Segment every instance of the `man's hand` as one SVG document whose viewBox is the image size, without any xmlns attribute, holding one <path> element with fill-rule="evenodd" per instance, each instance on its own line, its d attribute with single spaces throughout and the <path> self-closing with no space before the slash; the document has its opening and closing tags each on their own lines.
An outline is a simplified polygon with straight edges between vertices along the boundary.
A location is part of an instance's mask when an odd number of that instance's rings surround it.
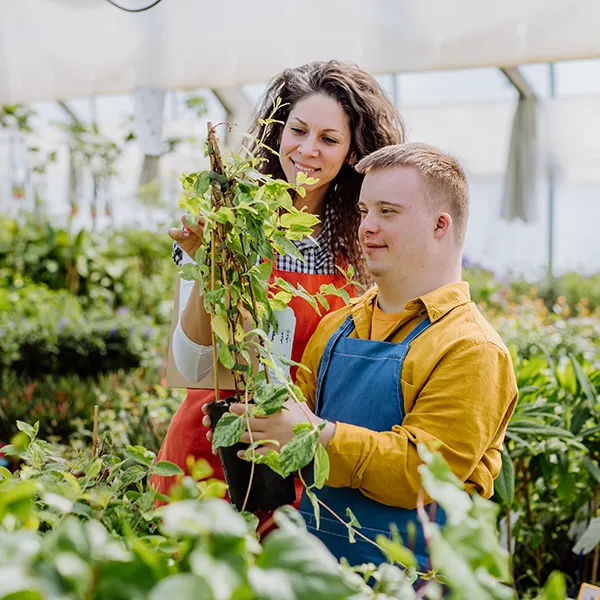
<svg viewBox="0 0 600 600">
<path fill-rule="evenodd" d="M 283 409 L 273 415 L 264 417 L 252 417 L 248 419 L 248 426 L 252 433 L 252 441 L 273 440 L 277 441 L 280 445 L 266 444 L 258 448 L 257 452 L 263 454 L 272 449 L 279 451 L 293 436 L 293 429 L 296 424 L 312 422 L 316 426 L 327 423 L 319 437 L 319 442 L 326 448 L 335 432 L 335 424 L 326 421 L 313 414 L 306 405 L 302 406 L 289 398 L 284 405 Z M 241 416 L 245 413 L 246 404 L 233 404 L 230 408 L 230 412 Z M 210 418 L 206 415 L 203 419 L 203 425 L 208 428 L 207 439 L 212 442 L 212 434 Z M 241 439 L 242 443 L 251 444 L 250 434 L 247 430 Z M 206 404 L 202 409 L 206 413 L 207 409 Z"/>
</svg>

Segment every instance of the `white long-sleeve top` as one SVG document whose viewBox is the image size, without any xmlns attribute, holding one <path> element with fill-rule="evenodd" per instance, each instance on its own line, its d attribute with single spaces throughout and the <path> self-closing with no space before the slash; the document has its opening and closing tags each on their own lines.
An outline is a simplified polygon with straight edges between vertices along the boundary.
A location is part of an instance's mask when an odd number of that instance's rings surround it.
<svg viewBox="0 0 600 600">
<path fill-rule="evenodd" d="M 189 299 L 194 285 L 194 281 L 180 279 L 180 289 L 178 313 L 179 317 L 177 325 L 173 335 L 172 343 L 173 359 L 178 370 L 185 379 L 191 383 L 197 383 L 209 375 L 213 368 L 212 359 L 212 347 L 198 344 L 192 341 L 184 332 L 181 325 L 181 317 Z M 195 262 L 184 252 L 182 256 L 182 264 Z"/>
</svg>

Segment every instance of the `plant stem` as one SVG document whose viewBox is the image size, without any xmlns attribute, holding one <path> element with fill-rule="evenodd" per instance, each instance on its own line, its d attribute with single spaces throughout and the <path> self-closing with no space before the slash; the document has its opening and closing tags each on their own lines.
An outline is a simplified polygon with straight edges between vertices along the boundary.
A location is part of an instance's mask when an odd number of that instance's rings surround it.
<svg viewBox="0 0 600 600">
<path fill-rule="evenodd" d="M 97 459 L 99 452 L 98 426 L 98 421 L 99 409 L 98 405 L 95 405 L 93 412 L 93 457 Z"/>
<path fill-rule="evenodd" d="M 216 335 L 213 327 L 211 327 L 212 347 L 213 368 L 214 382 L 215 399 L 219 400 L 220 396 L 219 389 L 218 366 L 217 344 Z M 211 232 L 211 291 L 215 290 L 216 282 L 216 235 L 214 226 L 213 225 Z"/>
<path fill-rule="evenodd" d="M 512 536 L 511 515 L 511 511 L 510 506 L 506 506 L 505 509 L 506 526 L 507 544 L 507 549 L 509 557 L 510 576 L 511 580 L 511 585 L 517 595 L 518 592 L 516 586 L 514 575 L 514 566 L 512 553 L 511 549 L 512 545 Z"/>
<path fill-rule="evenodd" d="M 595 548 L 594 553 L 592 565 L 592 569 L 591 580 L 594 585 L 597 582 L 599 561 L 600 557 L 600 544 L 597 544 Z M 598 495 L 600 487 L 600 484 L 596 486 L 593 499 L 593 516 L 596 517 L 598 509 Z"/>
<path fill-rule="evenodd" d="M 235 338 L 235 321 L 231 315 L 232 304 L 230 287 L 228 282 L 227 273 L 227 249 L 223 247 L 222 254 L 221 274 L 223 285 L 226 291 L 226 308 L 228 316 L 228 320 L 230 337 L 230 344 L 236 349 Z M 232 370 L 237 399 L 240 400 L 240 376 L 238 372 L 234 370 Z M 240 364 L 240 358 L 237 349 L 234 353 L 236 362 Z"/>
<path fill-rule="evenodd" d="M 247 489 L 244 501 L 242 506 L 241 513 L 245 510 L 248 502 L 252 486 L 255 470 L 255 463 L 256 462 L 252 461 L 250 475 Z M 245 404 L 245 412 L 246 428 L 249 434 L 251 445 L 253 442 L 253 438 L 252 431 L 249 425 L 249 397 L 248 390 L 246 387 L 244 400 Z"/>
<path fill-rule="evenodd" d="M 248 285 L 250 293 L 254 315 L 255 321 L 258 325 L 258 316 L 257 305 L 251 278 L 252 277 L 248 276 Z M 263 363 L 264 370 L 266 383 L 269 384 L 270 382 L 270 375 L 267 366 Z M 242 234 L 240 234 L 240 242 L 243 253 L 245 248 Z M 262 346 L 262 339 L 260 343 Z M 259 358 L 260 361 L 260 355 Z"/>
</svg>

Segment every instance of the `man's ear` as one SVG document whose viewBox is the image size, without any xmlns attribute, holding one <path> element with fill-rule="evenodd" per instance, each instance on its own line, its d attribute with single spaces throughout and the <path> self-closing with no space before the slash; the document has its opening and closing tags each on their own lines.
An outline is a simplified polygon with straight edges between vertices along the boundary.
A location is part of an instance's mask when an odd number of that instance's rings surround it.
<svg viewBox="0 0 600 600">
<path fill-rule="evenodd" d="M 450 214 L 446 212 L 443 212 L 438 215 L 434 231 L 434 237 L 437 239 L 441 239 L 447 235 L 451 228 L 453 223 L 452 218 Z"/>
</svg>

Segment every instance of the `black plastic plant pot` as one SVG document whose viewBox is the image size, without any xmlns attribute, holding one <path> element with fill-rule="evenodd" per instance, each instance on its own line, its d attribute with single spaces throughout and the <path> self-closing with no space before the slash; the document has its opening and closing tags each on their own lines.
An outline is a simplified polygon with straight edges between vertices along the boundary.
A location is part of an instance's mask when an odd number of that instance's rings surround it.
<svg viewBox="0 0 600 600">
<path fill-rule="evenodd" d="M 292 504 L 296 499 L 293 475 L 283 478 L 265 465 L 255 465 L 255 469 L 250 492 L 245 510 L 254 513 L 260 511 L 268 512 L 287 504 Z M 237 457 L 237 453 L 247 448 L 246 444 L 237 443 L 233 446 L 219 448 L 219 454 L 231 502 L 238 510 L 242 510 L 250 481 L 251 469 L 251 463 Z M 225 399 L 213 401 L 208 404 L 208 413 L 213 429 L 222 415 L 228 412 L 230 404 L 237 402 L 237 398 L 229 397 Z"/>
</svg>

